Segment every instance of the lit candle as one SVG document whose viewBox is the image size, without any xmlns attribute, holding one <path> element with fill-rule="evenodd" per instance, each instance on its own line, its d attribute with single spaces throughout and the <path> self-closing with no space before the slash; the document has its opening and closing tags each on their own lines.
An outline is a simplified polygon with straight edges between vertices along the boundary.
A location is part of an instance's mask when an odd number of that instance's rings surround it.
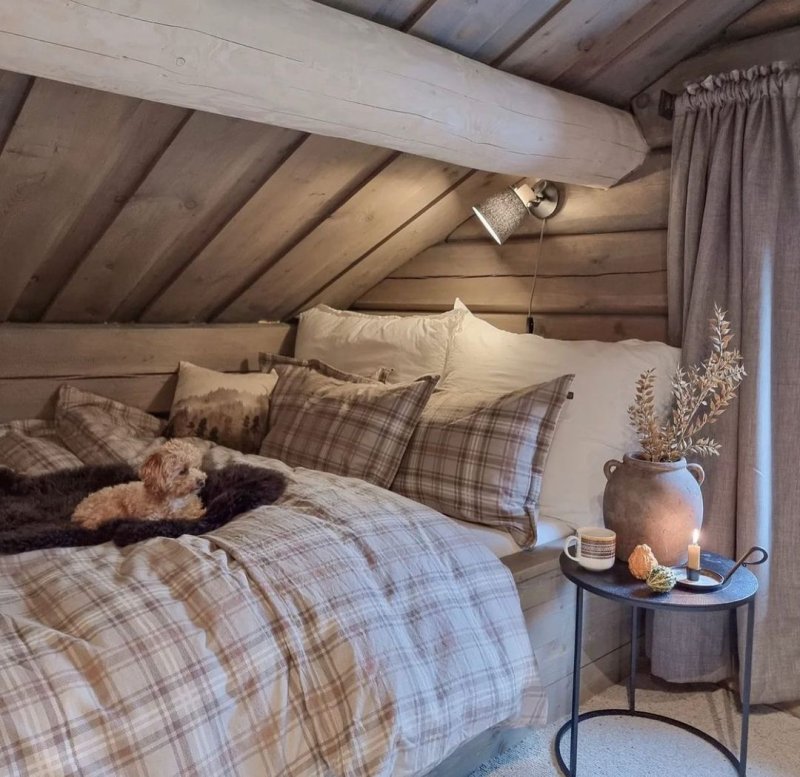
<svg viewBox="0 0 800 777">
<path fill-rule="evenodd" d="M 687 568 L 693 570 L 700 570 L 700 555 L 701 549 L 698 543 L 699 535 L 699 530 L 694 530 L 692 539 L 692 543 L 688 547 L 688 557 Z"/>
</svg>

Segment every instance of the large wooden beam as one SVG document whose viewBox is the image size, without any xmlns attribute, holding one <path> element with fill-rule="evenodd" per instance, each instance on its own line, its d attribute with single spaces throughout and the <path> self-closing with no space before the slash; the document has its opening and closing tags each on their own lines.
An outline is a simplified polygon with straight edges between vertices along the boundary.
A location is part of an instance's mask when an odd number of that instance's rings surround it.
<svg viewBox="0 0 800 777">
<path fill-rule="evenodd" d="M 0 68 L 128 95 L 396 149 L 468 167 L 607 188 L 642 163 L 647 147 L 629 113 L 504 73 L 427 42 L 308 0 L 196 0 L 191 3 L 166 3 L 161 0 L 97 0 L 92 4 L 61 0 L 0 0 Z"/>
</svg>

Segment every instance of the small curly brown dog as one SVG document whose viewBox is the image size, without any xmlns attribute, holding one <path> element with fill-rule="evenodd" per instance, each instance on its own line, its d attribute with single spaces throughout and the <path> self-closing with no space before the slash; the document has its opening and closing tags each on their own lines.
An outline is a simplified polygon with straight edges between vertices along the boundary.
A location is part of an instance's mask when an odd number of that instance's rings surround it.
<svg viewBox="0 0 800 777">
<path fill-rule="evenodd" d="M 88 529 L 94 529 L 108 521 L 121 518 L 147 520 L 172 519 L 193 520 L 202 518 L 206 512 L 198 494 L 205 483 L 206 475 L 198 468 L 202 458 L 200 453 L 189 444 L 181 440 L 170 440 L 147 457 L 139 469 L 140 482 L 133 482 L 104 488 L 84 498 L 74 509 L 72 522 Z"/>
</svg>

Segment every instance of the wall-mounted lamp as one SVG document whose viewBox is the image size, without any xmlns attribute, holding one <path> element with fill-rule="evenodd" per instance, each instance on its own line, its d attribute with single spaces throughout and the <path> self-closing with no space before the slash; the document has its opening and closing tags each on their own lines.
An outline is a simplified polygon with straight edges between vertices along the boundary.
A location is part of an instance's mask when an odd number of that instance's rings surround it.
<svg viewBox="0 0 800 777">
<path fill-rule="evenodd" d="M 546 180 L 539 180 L 532 189 L 526 184 L 510 187 L 489 197 L 479 205 L 473 207 L 473 211 L 495 241 L 499 244 L 503 244 L 521 224 L 527 214 L 531 214 L 542 220 L 549 218 L 557 209 L 559 202 L 559 191 L 554 184 Z"/>
<path fill-rule="evenodd" d="M 528 333 L 534 333 L 533 302 L 539 265 L 543 251 L 543 239 L 546 220 L 555 213 L 559 204 L 559 191 L 553 183 L 543 179 L 537 182 L 532 188 L 526 184 L 511 187 L 488 198 L 478 206 L 473 206 L 473 211 L 495 241 L 502 245 L 519 227 L 527 214 L 534 215 L 542 221 L 531 286 L 526 324 Z"/>
</svg>

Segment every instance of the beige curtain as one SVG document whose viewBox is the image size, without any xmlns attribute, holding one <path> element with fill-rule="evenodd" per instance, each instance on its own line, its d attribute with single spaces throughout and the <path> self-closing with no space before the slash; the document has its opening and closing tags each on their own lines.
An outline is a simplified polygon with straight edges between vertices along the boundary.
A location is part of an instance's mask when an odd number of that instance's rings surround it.
<svg viewBox="0 0 800 777">
<path fill-rule="evenodd" d="M 769 564 L 754 569 L 761 583 L 756 603 L 756 638 L 753 669 L 753 703 L 764 703 L 800 699 L 800 98 L 800 69 L 782 63 L 713 77 L 688 87 L 675 103 L 668 250 L 669 322 L 672 343 L 682 345 L 685 363 L 699 362 L 707 354 L 707 323 L 715 301 L 727 309 L 748 372 L 737 402 L 712 430 L 724 448 L 720 459 L 702 462 L 706 469 L 704 547 L 732 557 L 758 543 L 770 552 Z M 727 674 L 728 630 L 724 618 L 690 620 L 677 616 L 655 620 L 651 646 L 654 674 L 672 681 L 718 680 Z"/>
</svg>

